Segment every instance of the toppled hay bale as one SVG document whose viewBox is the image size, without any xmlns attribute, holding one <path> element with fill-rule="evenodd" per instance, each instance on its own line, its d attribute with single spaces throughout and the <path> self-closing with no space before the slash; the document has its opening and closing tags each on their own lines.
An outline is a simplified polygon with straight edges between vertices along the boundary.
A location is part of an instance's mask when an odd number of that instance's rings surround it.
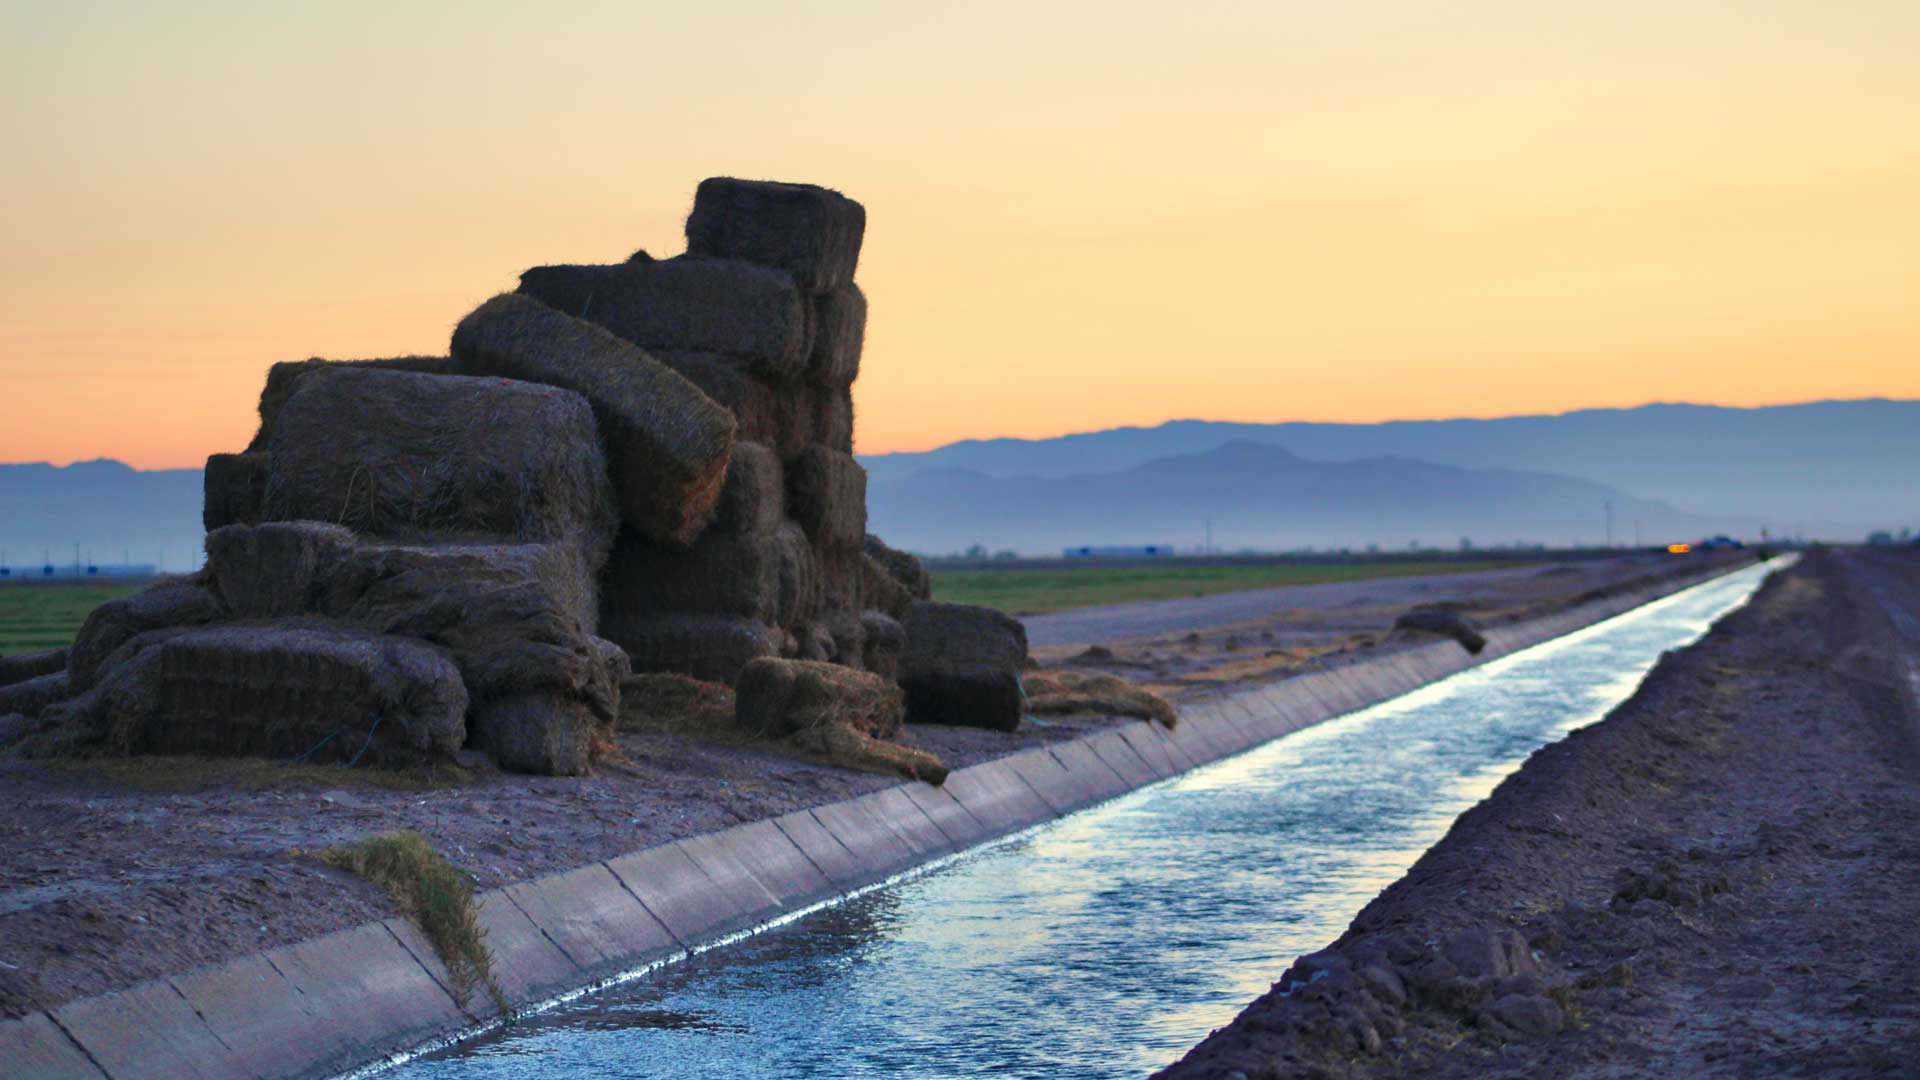
<svg viewBox="0 0 1920 1080">
<path fill-rule="evenodd" d="M 776 534 L 744 535 L 710 530 L 686 549 L 662 546 L 638 537 L 624 536 L 617 542 L 604 579 L 602 605 L 604 611 L 642 614 L 693 613 L 743 616 L 769 625 L 777 618 L 780 595 L 781 546 Z"/>
<path fill-rule="evenodd" d="M 815 334 L 807 372 L 808 378 L 820 386 L 843 390 L 856 381 L 863 349 L 868 307 L 866 298 L 858 286 L 850 281 L 814 298 Z"/>
<path fill-rule="evenodd" d="M 254 437 L 246 450 L 250 453 L 268 451 L 280 411 L 297 390 L 302 379 L 315 372 L 340 368 L 367 368 L 429 374 L 448 374 L 452 371 L 450 357 L 405 356 L 393 358 L 335 361 L 313 358 L 303 361 L 275 363 L 269 369 L 258 405 L 260 424 Z"/>
<path fill-rule="evenodd" d="M 30 653 L 20 653 L 0 658 L 0 687 L 9 686 L 50 674 L 63 671 L 67 668 L 69 651 L 66 647 Z"/>
<path fill-rule="evenodd" d="M 655 731 L 671 733 L 715 731 L 733 726 L 736 713 L 735 692 L 725 684 L 703 681 L 684 675 L 654 672 L 631 675 L 622 684 L 619 729 L 623 731 Z"/>
<path fill-rule="evenodd" d="M 813 185 L 714 177 L 701 181 L 685 228 L 689 252 L 751 262 L 788 271 L 810 294 L 824 293 L 853 280 L 864 233 L 865 211 L 861 204 L 829 189 Z"/>
<path fill-rule="evenodd" d="M 736 691 L 736 715 L 741 728 L 758 736 L 779 737 L 812 727 L 842 723 L 868 735 L 889 737 L 900 733 L 905 707 L 900 689 L 878 676 L 834 664 L 767 657 L 754 660 L 743 667 Z"/>
<path fill-rule="evenodd" d="M 913 599 L 923 601 L 931 600 L 931 577 L 919 559 L 910 553 L 892 548 L 878 537 L 869 533 L 864 537 L 864 550 L 893 576 L 895 580 L 905 587 Z"/>
<path fill-rule="evenodd" d="M 578 698 L 538 690 L 496 698 L 474 708 L 471 722 L 472 743 L 509 771 L 555 776 L 580 776 L 590 772 L 595 734 L 612 727 Z"/>
<path fill-rule="evenodd" d="M 266 490 L 268 455 L 264 452 L 236 454 L 212 454 L 207 460 L 203 474 L 204 493 L 203 526 L 209 533 L 226 525 L 257 522 L 263 511 Z"/>
<path fill-rule="evenodd" d="M 787 471 L 788 505 L 791 515 L 822 551 L 858 550 L 865 540 L 867 473 L 851 455 L 819 445 L 806 447 L 790 464 Z"/>
<path fill-rule="evenodd" d="M 1114 675 L 1072 671 L 1028 671 L 1022 679 L 1029 713 L 1037 715 L 1063 715 L 1086 714 L 1109 716 L 1128 716 L 1155 721 L 1168 728 L 1174 727 L 1178 719 L 1177 709 L 1163 698 Z"/>
<path fill-rule="evenodd" d="M 575 544 L 597 568 L 612 540 L 616 517 L 598 432 L 588 401 L 574 392 L 527 382 L 328 365 L 303 377 L 279 415 L 272 438 L 266 516 L 275 520 L 316 520 L 345 525 L 356 532 L 402 541 L 486 538 Z"/>
<path fill-rule="evenodd" d="M 104 687 L 105 750 L 118 754 L 188 753 L 215 756 L 296 757 L 317 762 L 369 763 L 389 766 L 450 761 L 464 742 L 468 697 L 457 668 L 445 655 L 425 644 L 317 623 L 208 627 L 178 633 L 113 671 Z"/>
<path fill-rule="evenodd" d="M 834 664 L 763 657 L 750 663 L 742 670 L 736 700 L 737 725 L 751 735 L 786 738 L 792 746 L 845 767 L 900 775 L 937 784 L 943 783 L 948 771 L 937 758 L 927 752 L 882 741 L 900 733 L 904 710 L 901 690 L 881 677 Z"/>
<path fill-rule="evenodd" d="M 1459 611 L 1443 608 L 1420 608 L 1401 614 L 1394 623 L 1393 630 L 1409 630 L 1441 635 L 1452 638 L 1471 654 L 1479 654 L 1487 643 L 1475 622 Z"/>
<path fill-rule="evenodd" d="M 781 643 L 774 628 L 747 618 L 707 615 L 665 615 L 602 611 L 601 634 L 628 652 L 634 672 L 674 672 L 710 682 L 735 683 L 742 668 L 754 658 L 778 655 Z"/>
<path fill-rule="evenodd" d="M 1018 727 L 1024 710 L 1020 676 L 1028 653 L 1024 628 L 1015 620 L 993 609 L 963 605 L 917 602 L 910 608 L 905 624 L 907 643 L 899 680 L 905 690 L 908 713 L 913 722 L 985 727 L 1009 732 Z"/>
<path fill-rule="evenodd" d="M 167 578 L 138 593 L 104 603 L 87 616 L 70 651 L 68 668 L 74 693 L 88 691 L 102 674 L 112 667 L 117 651 L 145 632 L 210 623 L 228 614 L 215 594 L 203 586 L 200 578 Z"/>
<path fill-rule="evenodd" d="M 563 314 L 528 296 L 505 293 L 486 302 L 457 325 L 451 349 L 463 374 L 500 376 L 564 388 L 582 394 L 593 407 L 626 525 L 661 542 L 687 544 L 705 527 L 718 500 L 734 444 L 734 420 L 727 410 L 671 369 L 598 326 Z"/>
<path fill-rule="evenodd" d="M 208 560 L 206 573 L 228 610 L 239 618 L 267 618 L 307 612 L 315 607 L 326 574 L 353 550 L 357 539 L 349 529 L 319 522 L 297 521 L 229 525 L 210 532 L 205 541 Z"/>
<path fill-rule="evenodd" d="M 649 352 L 704 352 L 734 358 L 757 374 L 780 381 L 802 374 L 812 346 L 811 309 L 790 274 L 745 262 L 685 256 L 671 259 L 610 265 L 561 265 L 534 267 L 521 275 L 518 291 L 566 314 L 593 322 Z"/>
</svg>

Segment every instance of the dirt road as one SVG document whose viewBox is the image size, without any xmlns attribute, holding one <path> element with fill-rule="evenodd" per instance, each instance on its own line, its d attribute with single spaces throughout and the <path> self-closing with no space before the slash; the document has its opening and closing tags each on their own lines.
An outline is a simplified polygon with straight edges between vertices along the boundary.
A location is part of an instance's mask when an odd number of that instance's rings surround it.
<svg viewBox="0 0 1920 1080">
<path fill-rule="evenodd" d="M 1667 656 L 1635 696 L 1603 721 L 1539 752 L 1366 909 L 1333 947 L 1297 961 L 1277 985 L 1163 1077 L 1365 1077 L 1920 1076 L 1920 726 L 1920 552 L 1813 552 L 1692 648 Z"/>
</svg>

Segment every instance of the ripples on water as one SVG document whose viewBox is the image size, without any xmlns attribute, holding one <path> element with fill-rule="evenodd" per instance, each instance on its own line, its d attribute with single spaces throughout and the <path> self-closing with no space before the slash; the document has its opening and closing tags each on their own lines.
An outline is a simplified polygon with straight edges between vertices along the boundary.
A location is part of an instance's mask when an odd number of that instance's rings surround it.
<svg viewBox="0 0 1920 1080">
<path fill-rule="evenodd" d="M 1337 938 L 1358 911 L 1536 748 L 1598 718 L 1631 693 L 1662 651 L 1686 644 L 1748 596 L 1765 571 L 1753 568 L 1079 814 L 947 866 L 531 1019 L 450 1053 L 415 1061 L 394 1074 L 413 1080 L 597 1077 L 1106 1077 L 1143 1075 L 1170 1062 L 1268 988 L 1292 959 Z"/>
</svg>

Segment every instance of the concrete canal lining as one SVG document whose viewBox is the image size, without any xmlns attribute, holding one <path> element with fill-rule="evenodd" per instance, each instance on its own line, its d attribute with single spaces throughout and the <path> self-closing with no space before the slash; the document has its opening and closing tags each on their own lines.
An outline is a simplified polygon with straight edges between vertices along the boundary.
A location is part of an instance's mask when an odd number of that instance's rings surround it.
<svg viewBox="0 0 1920 1080">
<path fill-rule="evenodd" d="M 1185 708 L 1174 730 L 1139 721 L 954 771 L 942 788 L 908 783 L 848 800 L 681 840 L 483 893 L 476 898 L 502 992 L 515 1007 L 526 1010 L 633 974 L 989 841 L 1032 827 L 1342 714 L 1377 704 L 1472 667 L 1591 625 L 1731 570 L 1721 569 L 1487 632 L 1488 646 L 1476 657 L 1447 640 L 1258 687 Z M 389 919 L 0 1022 L 0 1064 L 20 1076 L 120 1080 L 150 1077 L 324 1077 L 361 1070 L 484 1027 L 500 1018 L 492 1002 L 478 993 L 462 1008 L 450 993 L 451 980 L 419 930 L 403 919 Z"/>
</svg>

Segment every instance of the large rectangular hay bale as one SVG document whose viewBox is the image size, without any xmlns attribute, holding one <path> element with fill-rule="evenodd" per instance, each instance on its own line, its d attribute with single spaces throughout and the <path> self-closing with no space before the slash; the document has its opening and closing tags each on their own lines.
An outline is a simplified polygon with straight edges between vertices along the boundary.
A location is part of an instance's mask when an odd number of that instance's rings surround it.
<svg viewBox="0 0 1920 1080">
<path fill-rule="evenodd" d="M 594 324 L 564 314 L 526 295 L 503 294 L 489 300 L 459 323 L 452 337 L 453 358 L 461 374 L 498 376 L 560 387 L 583 395 L 592 407 L 605 447 L 614 488 L 627 526 L 667 543 L 688 543 L 704 528 L 719 497 L 735 436 L 733 415 L 680 374 Z"/>
<path fill-rule="evenodd" d="M 757 443 L 740 442 L 735 445 L 711 526 L 713 531 L 737 535 L 764 536 L 773 533 L 784 521 L 784 474 L 779 457 L 771 448 Z"/>
<path fill-rule="evenodd" d="M 913 722 L 982 727 L 1011 731 L 1018 727 L 1025 708 L 1020 678 L 1028 651 L 1024 629 L 1018 621 L 995 610 L 973 606 L 922 602 L 914 604 L 904 621 L 906 647 L 900 663 L 900 681 L 906 693 L 909 719 Z"/>
<path fill-rule="evenodd" d="M 673 369 L 735 416 L 737 440 L 772 446 L 781 460 L 790 460 L 812 441 L 814 417 L 803 392 L 794 384 L 773 382 L 756 375 L 735 360 L 711 353 L 660 351 L 651 353 L 656 359 Z"/>
<path fill-rule="evenodd" d="M 217 594 L 230 612 L 240 618 L 267 618 L 305 613 L 313 609 L 325 579 L 353 549 L 357 540 L 350 530 L 321 522 L 297 521 L 230 525 L 209 532 L 204 543 L 208 558 L 206 571 Z"/>
<path fill-rule="evenodd" d="M 296 390 L 304 377 L 317 371 L 341 367 L 367 368 L 413 372 L 424 374 L 449 374 L 452 370 L 450 357 L 417 356 L 335 361 L 318 358 L 275 363 L 269 369 L 258 404 L 259 426 L 247 450 L 251 452 L 265 452 L 271 441 L 272 431 L 281 410 Z"/>
<path fill-rule="evenodd" d="M 866 472 L 851 455 L 816 444 L 805 449 L 787 466 L 788 510 L 821 551 L 858 551 L 863 544 L 866 532 Z"/>
<path fill-rule="evenodd" d="M 803 374 L 812 348 L 812 318 L 807 300 L 789 274 L 744 262 L 690 257 L 661 260 L 642 259 L 618 265 L 559 265 L 534 267 L 521 275 L 519 291 L 563 312 L 594 323 L 649 352 L 707 352 L 734 358 L 756 374 L 783 381 Z"/>
<path fill-rule="evenodd" d="M 780 655 L 780 631 L 751 619 L 730 616 L 608 613 L 603 617 L 602 634 L 627 652 L 635 673 L 664 672 L 683 674 L 708 682 L 735 683 L 743 666 L 757 657 Z"/>
<path fill-rule="evenodd" d="M 777 618 L 780 595 L 780 546 L 775 533 L 747 534 L 709 530 L 686 549 L 656 544 L 626 533 L 617 541 L 602 580 L 601 599 L 603 612 L 662 613 L 698 613 L 742 616 L 770 624 Z"/>
<path fill-rule="evenodd" d="M 847 282 L 813 299 L 814 336 L 807 377 L 818 385 L 835 389 L 848 387 L 857 379 L 864 342 L 868 310 L 867 298 L 857 285 Z"/>
<path fill-rule="evenodd" d="M 258 522 L 263 509 L 267 479 L 268 455 L 262 451 L 237 454 L 215 454 L 208 457 L 203 473 L 204 496 L 203 507 L 203 526 L 208 533 L 230 524 Z"/>
<path fill-rule="evenodd" d="M 853 280 L 866 225 L 863 205 L 827 188 L 812 185 L 715 177 L 701 181 L 685 227 L 689 252 L 750 261 L 789 272 L 811 293 L 822 293 Z"/>
<path fill-rule="evenodd" d="M 305 376 L 280 413 L 272 438 L 265 516 L 269 520 L 327 520 L 366 535 L 402 541 L 442 542 L 454 538 L 573 544 L 597 567 L 610 546 L 617 518 L 597 428 L 587 399 L 569 390 L 506 379 L 442 376 L 331 365 Z"/>
<path fill-rule="evenodd" d="M 190 753 L 224 756 L 297 757 L 316 762 L 349 761 L 386 765 L 451 760 L 464 741 L 468 698 L 458 670 L 444 654 L 423 643 L 323 626 L 251 626 L 211 627 L 187 632 L 158 645 L 157 699 L 143 730 L 129 735 L 135 753 Z"/>
</svg>

